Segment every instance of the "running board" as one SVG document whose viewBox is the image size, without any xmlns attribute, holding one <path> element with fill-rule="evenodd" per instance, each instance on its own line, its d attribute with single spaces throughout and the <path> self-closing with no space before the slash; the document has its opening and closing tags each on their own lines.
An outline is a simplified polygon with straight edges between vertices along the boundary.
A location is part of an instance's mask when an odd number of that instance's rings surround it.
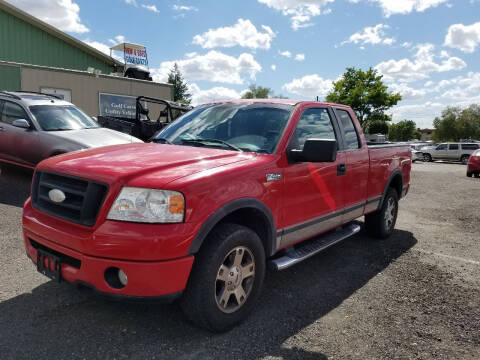
<svg viewBox="0 0 480 360">
<path fill-rule="evenodd" d="M 300 262 L 316 254 L 341 241 L 359 232 L 361 228 L 357 223 L 351 223 L 339 228 L 324 235 L 321 235 L 313 239 L 305 241 L 287 248 L 282 256 L 273 259 L 269 262 L 272 268 L 278 271 L 283 270 Z"/>
</svg>

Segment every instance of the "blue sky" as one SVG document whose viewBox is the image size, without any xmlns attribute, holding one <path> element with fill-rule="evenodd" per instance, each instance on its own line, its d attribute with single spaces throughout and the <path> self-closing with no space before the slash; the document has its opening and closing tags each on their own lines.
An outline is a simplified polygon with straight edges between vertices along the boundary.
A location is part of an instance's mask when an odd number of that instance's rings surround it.
<svg viewBox="0 0 480 360">
<path fill-rule="evenodd" d="M 391 89 L 400 92 L 404 98 L 392 112 L 394 122 L 405 118 L 415 120 L 420 127 L 430 127 L 433 119 L 447 105 L 465 106 L 471 103 L 480 103 L 480 0 L 205 0 L 201 1 L 187 0 L 7 0 L 11 3 L 105 52 L 116 42 L 124 40 L 145 45 L 148 53 L 150 68 L 156 81 L 165 81 L 168 70 L 174 62 L 178 63 L 189 84 L 195 103 L 238 97 L 252 83 L 271 88 L 276 95 L 282 94 L 291 98 L 305 99 L 324 98 L 331 86 L 331 82 L 339 77 L 348 66 L 377 68 Z"/>
</svg>

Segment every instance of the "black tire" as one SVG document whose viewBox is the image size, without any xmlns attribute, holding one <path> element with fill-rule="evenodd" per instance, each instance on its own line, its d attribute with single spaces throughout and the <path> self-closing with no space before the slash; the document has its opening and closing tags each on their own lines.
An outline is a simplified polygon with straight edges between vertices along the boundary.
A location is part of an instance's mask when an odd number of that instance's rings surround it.
<svg viewBox="0 0 480 360">
<path fill-rule="evenodd" d="M 373 213 L 367 214 L 365 217 L 365 228 L 368 234 L 373 237 L 382 239 L 386 238 L 390 236 L 394 230 L 397 217 L 398 213 L 398 194 L 396 190 L 392 188 L 389 188 L 386 195 L 381 208 Z M 387 212 L 391 212 L 391 217 L 390 221 L 387 221 Z M 390 207 L 393 204 L 393 214 Z"/>
<path fill-rule="evenodd" d="M 480 173 L 478 172 L 474 174 L 475 178 L 480 178 Z"/>
<path fill-rule="evenodd" d="M 466 175 L 468 177 L 472 177 L 473 174 L 469 172 L 467 172 Z"/>
<path fill-rule="evenodd" d="M 432 162 L 433 160 L 431 155 L 429 154 L 424 153 L 423 156 L 425 162 Z"/>
<path fill-rule="evenodd" d="M 468 155 L 462 155 L 460 159 L 460 161 L 463 163 L 461 164 L 467 165 L 468 161 L 470 156 Z"/>
<path fill-rule="evenodd" d="M 188 283 L 187 288 L 180 301 L 180 305 L 186 317 L 198 326 L 205 328 L 213 332 L 222 332 L 230 329 L 245 319 L 253 309 L 260 294 L 265 274 L 266 259 L 263 245 L 258 235 L 249 228 L 235 224 L 227 223 L 215 228 L 205 241 L 196 257 Z M 248 249 L 244 253 L 253 259 L 254 273 L 250 278 L 243 277 L 239 280 L 244 290 L 244 282 L 249 281 L 250 290 L 246 293 L 246 300 L 241 305 L 236 300 L 236 295 L 227 298 L 227 302 L 240 307 L 235 310 L 230 309 L 227 314 L 226 303 L 223 311 L 217 297 L 220 297 L 218 285 L 222 280 L 217 279 L 222 273 L 221 266 L 231 259 L 228 255 L 237 249 Z M 227 291 L 227 281 L 225 281 L 223 290 Z"/>
</svg>

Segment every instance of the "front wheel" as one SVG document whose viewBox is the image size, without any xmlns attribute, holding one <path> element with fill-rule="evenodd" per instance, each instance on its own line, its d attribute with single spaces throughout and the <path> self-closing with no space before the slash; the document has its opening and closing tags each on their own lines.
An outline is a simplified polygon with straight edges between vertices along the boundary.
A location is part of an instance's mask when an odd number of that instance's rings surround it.
<svg viewBox="0 0 480 360">
<path fill-rule="evenodd" d="M 260 294 L 265 273 L 265 264 L 266 260 L 263 245 L 257 234 L 249 228 L 234 224 L 222 224 L 209 235 L 196 258 L 185 294 L 182 298 L 180 304 L 186 316 L 194 323 L 211 331 L 217 332 L 226 331 L 242 321 L 252 310 Z"/>
<path fill-rule="evenodd" d="M 461 164 L 467 165 L 469 159 L 469 155 L 462 155 L 461 159 L 459 160 L 463 163 Z"/>
<path fill-rule="evenodd" d="M 424 155 L 423 153 L 423 158 L 424 162 L 431 162 L 432 160 L 432 158 L 430 154 L 425 153 Z"/>
<path fill-rule="evenodd" d="M 396 190 L 392 188 L 389 188 L 386 195 L 381 208 L 375 212 L 365 215 L 365 229 L 369 235 L 378 238 L 386 238 L 392 234 L 395 226 L 398 213 L 398 195 Z"/>
</svg>

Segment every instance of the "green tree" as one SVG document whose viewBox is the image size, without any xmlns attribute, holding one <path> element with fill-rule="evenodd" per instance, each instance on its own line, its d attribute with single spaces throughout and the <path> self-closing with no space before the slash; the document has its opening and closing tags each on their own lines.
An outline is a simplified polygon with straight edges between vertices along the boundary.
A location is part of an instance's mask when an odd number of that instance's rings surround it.
<svg viewBox="0 0 480 360">
<path fill-rule="evenodd" d="M 386 121 L 378 120 L 370 120 L 372 121 L 367 121 L 364 125 L 364 129 L 367 134 L 387 134 L 389 130 L 389 126 L 387 122 Z"/>
<path fill-rule="evenodd" d="M 191 100 L 191 95 L 188 91 L 188 87 L 178 67 L 176 62 L 173 67 L 170 71 L 168 75 L 168 83 L 173 85 L 173 101 L 177 102 L 181 102 L 186 104 L 190 104 Z"/>
<path fill-rule="evenodd" d="M 362 126 L 370 120 L 379 120 L 388 121 L 391 119 L 384 112 L 397 104 L 401 99 L 401 95 L 397 93 L 388 92 L 388 88 L 382 81 L 383 76 L 378 74 L 376 69 L 370 68 L 365 71 L 351 67 L 347 68 L 341 79 L 333 83 L 333 90 L 326 96 L 326 101 L 348 105 L 355 111 Z"/>
<path fill-rule="evenodd" d="M 459 107 L 448 107 L 442 111 L 441 117 L 436 117 L 433 122 L 434 127 L 435 129 L 432 135 L 432 139 L 436 142 L 451 141 L 458 141 L 460 137 L 458 133 L 456 124 L 462 112 Z"/>
<path fill-rule="evenodd" d="M 418 132 L 415 121 L 409 120 L 403 120 L 398 123 L 389 125 L 388 138 L 391 141 L 409 141 L 418 138 Z"/>
<path fill-rule="evenodd" d="M 271 89 L 265 87 L 257 86 L 254 84 L 249 85 L 249 90 L 242 95 L 242 99 L 248 99 L 265 98 L 269 98 L 269 95 L 273 93 Z"/>
</svg>

